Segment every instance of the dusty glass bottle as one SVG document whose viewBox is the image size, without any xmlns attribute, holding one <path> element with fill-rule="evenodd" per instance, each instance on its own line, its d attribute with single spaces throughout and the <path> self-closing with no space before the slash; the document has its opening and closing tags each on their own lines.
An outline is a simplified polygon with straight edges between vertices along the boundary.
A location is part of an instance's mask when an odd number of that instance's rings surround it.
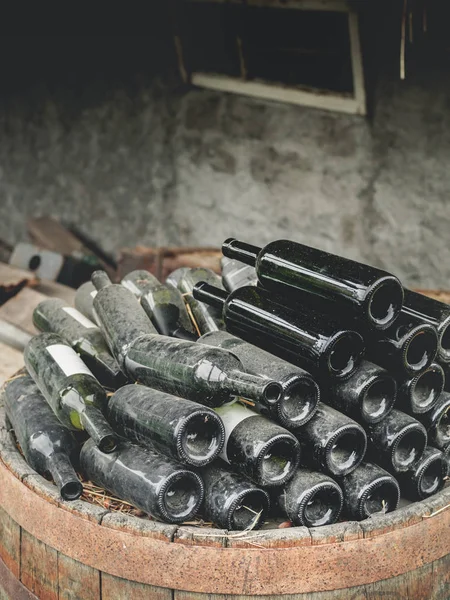
<svg viewBox="0 0 450 600">
<path fill-rule="evenodd" d="M 50 298 L 39 303 L 33 313 L 33 323 L 40 331 L 56 333 L 62 337 L 80 356 L 102 385 L 109 388 L 116 389 L 125 383 L 126 379 L 117 362 L 113 357 L 98 327 L 80 312 L 66 304 L 63 300 L 56 298 Z"/>
<path fill-rule="evenodd" d="M 216 408 L 217 413 L 221 418 L 225 428 L 225 443 L 220 457 L 232 466 L 233 470 L 244 475 L 259 485 L 267 487 L 282 485 L 292 477 L 299 463 L 300 457 L 300 446 L 294 435 L 273 422 L 238 403 Z"/>
<path fill-rule="evenodd" d="M 339 480 L 343 490 L 344 494 L 345 513 L 348 518 L 358 520 L 363 520 L 375 514 L 384 514 L 396 510 L 398 506 L 400 498 L 400 488 L 396 479 L 389 473 L 376 464 L 368 462 L 363 462 L 350 474 Z"/>
<path fill-rule="evenodd" d="M 355 372 L 347 381 L 334 383 L 327 388 L 326 400 L 329 405 L 358 421 L 369 423 L 376 423 L 382 420 L 393 409 L 397 393 L 397 385 L 395 379 L 387 371 L 368 361 L 363 361 L 358 367 Z"/>
<path fill-rule="evenodd" d="M 302 464 L 316 470 L 322 471 L 332 476 L 344 476 L 356 469 L 363 459 L 366 451 L 367 442 L 366 433 L 360 425 L 347 416 L 320 402 L 317 411 L 310 421 L 298 430 L 296 434 L 302 448 Z"/>
<path fill-rule="evenodd" d="M 41 333 L 31 339 L 24 351 L 24 359 L 27 369 L 54 412 L 63 424 L 73 430 L 85 430 L 103 452 L 112 452 L 116 445 L 116 436 L 101 412 L 106 408 L 107 399 L 105 391 L 91 372 L 71 347 L 58 335 L 51 333 Z"/>
<path fill-rule="evenodd" d="M 369 443 L 367 456 L 373 461 L 378 463 L 389 471 L 395 473 L 407 471 L 419 461 L 427 444 L 427 435 L 425 427 L 414 418 L 398 410 L 394 409 L 384 420 L 379 423 L 367 426 Z"/>
<path fill-rule="evenodd" d="M 416 319 L 418 323 L 427 323 L 435 327 L 437 330 L 439 341 L 438 360 L 443 363 L 450 363 L 450 305 L 444 303 L 428 297 L 422 294 L 405 289 L 404 303 L 402 312 L 412 318 Z"/>
<path fill-rule="evenodd" d="M 320 389 L 313 377 L 305 371 L 225 331 L 218 331 L 205 334 L 198 341 L 205 344 L 221 348 L 234 354 L 241 362 L 247 372 L 256 375 L 269 378 L 281 384 L 283 391 L 278 403 L 264 403 L 256 402 L 253 408 L 262 415 L 269 417 L 288 429 L 295 430 L 310 419 L 317 408 L 320 397 Z"/>
<path fill-rule="evenodd" d="M 58 488 L 63 499 L 72 500 L 78 499 L 83 490 L 82 485 L 77 476 L 73 466 L 77 462 L 79 453 L 77 443 L 71 432 L 58 420 L 31 377 L 26 373 L 17 376 L 5 384 L 4 392 L 4 401 L 6 414 L 13 427 L 17 441 L 20 445 L 27 462 L 36 472 L 45 477 L 51 475 L 55 484 Z"/>
<path fill-rule="evenodd" d="M 194 289 L 194 297 L 204 302 L 221 308 L 228 332 L 241 336 L 247 341 L 263 348 L 315 374 L 319 373 L 338 379 L 348 378 L 356 369 L 362 358 L 364 351 L 364 343 L 362 337 L 356 332 L 342 328 L 340 324 L 318 313 L 292 309 L 273 302 L 268 293 L 260 288 L 247 286 L 238 289 L 230 294 L 206 283 L 198 283 Z"/>
<path fill-rule="evenodd" d="M 277 240 L 261 248 L 230 238 L 223 243 L 222 248 L 224 256 L 239 260 L 256 268 L 258 279 L 265 288 L 277 293 L 294 295 L 297 289 L 335 301 L 337 306 L 342 306 L 345 311 L 349 310 L 376 329 L 383 329 L 393 322 L 399 314 L 403 300 L 403 289 L 398 279 L 385 271 L 288 240 Z"/>
<path fill-rule="evenodd" d="M 369 360 L 389 370 L 396 372 L 405 378 L 415 376 L 428 368 L 435 359 L 438 348 L 438 336 L 435 328 L 429 324 L 416 324 L 407 316 L 401 313 L 393 325 L 383 331 L 374 331 L 365 335 L 366 349 L 366 355 Z"/>
<path fill-rule="evenodd" d="M 223 423 L 214 411 L 194 402 L 177 397 L 141 385 L 127 385 L 118 390 L 109 400 L 107 410 L 107 418 L 117 433 L 133 442 L 147 446 L 152 446 L 157 450 L 183 463 L 198 467 L 206 465 L 217 457 L 223 447 L 225 434 Z"/>
<path fill-rule="evenodd" d="M 198 474 L 150 448 L 145 448 L 123 441 L 113 453 L 106 455 L 100 452 L 90 439 L 81 449 L 80 462 L 82 471 L 89 480 L 157 519 L 171 523 L 178 523 L 188 520 L 196 514 L 203 500 L 204 488 L 202 480 Z"/>
<path fill-rule="evenodd" d="M 333 524 L 339 519 L 343 505 L 343 494 L 339 485 L 330 477 L 322 473 L 301 468 L 296 470 L 292 479 L 284 486 L 275 490 L 273 494 L 274 501 L 282 514 L 286 515 L 295 526 L 315 527 Z"/>
<path fill-rule="evenodd" d="M 225 288 L 231 292 L 241 287 L 248 286 L 257 285 L 258 281 L 255 268 L 240 261 L 228 258 L 223 256 L 221 260 L 222 276 L 222 281 Z"/>
<path fill-rule="evenodd" d="M 445 392 L 442 393 L 434 407 L 429 411 L 418 416 L 417 417 L 423 424 L 427 430 L 429 444 L 443 450 L 445 448 L 450 444 L 450 393 Z"/>
<path fill-rule="evenodd" d="M 229 531 L 250 529 L 254 530 L 259 529 L 266 519 L 268 513 L 270 502 L 268 493 L 244 477 L 232 472 L 222 461 L 217 461 L 201 469 L 201 474 L 205 488 L 205 497 L 202 512 L 204 518 Z"/>
<path fill-rule="evenodd" d="M 185 304 L 180 292 L 175 288 L 160 283 L 157 278 L 147 271 L 143 270 L 137 270 L 129 273 L 122 279 L 121 284 L 132 292 L 138 299 L 142 307 L 160 334 L 195 341 L 198 337 L 194 332 L 194 328 L 186 311 Z"/>
<path fill-rule="evenodd" d="M 448 474 L 448 464 L 445 456 L 441 451 L 433 447 L 427 446 L 420 460 L 409 470 L 403 473 L 398 474 L 398 478 L 403 496 L 411 500 L 423 500 L 435 494 L 443 488 Z"/>
<path fill-rule="evenodd" d="M 74 303 L 76 309 L 91 321 L 97 324 L 97 319 L 94 311 L 93 300 L 97 293 L 97 291 L 91 281 L 89 281 L 82 284 L 77 290 L 75 294 Z"/>
<path fill-rule="evenodd" d="M 418 415 L 430 411 L 437 403 L 444 388 L 445 380 L 444 372 L 441 366 L 437 363 L 433 363 L 424 371 L 412 378 L 403 379 L 398 379 L 397 408 L 420 419 Z"/>
<path fill-rule="evenodd" d="M 225 330 L 225 325 L 221 315 L 221 311 L 215 307 L 196 300 L 193 295 L 193 289 L 195 285 L 201 281 L 205 281 L 210 284 L 223 289 L 221 278 L 210 269 L 202 268 L 180 268 L 170 274 L 166 281 L 167 284 L 177 288 L 182 294 L 192 317 L 195 322 L 199 335 L 214 331 Z"/>
</svg>

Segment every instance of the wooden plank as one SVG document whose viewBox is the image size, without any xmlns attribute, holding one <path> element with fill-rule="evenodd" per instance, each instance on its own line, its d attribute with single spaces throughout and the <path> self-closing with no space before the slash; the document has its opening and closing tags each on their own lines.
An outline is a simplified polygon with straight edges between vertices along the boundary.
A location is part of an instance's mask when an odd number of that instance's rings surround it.
<svg viewBox="0 0 450 600">
<path fill-rule="evenodd" d="M 57 551 L 38 540 L 23 529 L 22 533 L 21 556 L 21 581 L 28 589 L 42 600 L 58 600 L 58 560 Z"/>
<path fill-rule="evenodd" d="M 63 284 L 57 282 L 51 281 L 45 279 L 41 279 L 35 289 L 42 294 L 49 297 L 54 297 L 59 298 L 65 301 L 72 306 L 74 305 L 75 290 L 72 288 Z"/>
<path fill-rule="evenodd" d="M 24 366 L 23 355 L 21 352 L 6 345 L 0 342 L 0 354 L 1 358 L 0 365 L 0 386 L 13 375 L 17 371 Z"/>
<path fill-rule="evenodd" d="M 36 596 L 29 591 L 15 576 L 6 566 L 4 562 L 0 559 L 0 600 L 38 600 Z"/>
<path fill-rule="evenodd" d="M 0 559 L 2 559 L 6 566 L 12 573 L 15 577 L 19 578 L 20 574 L 20 526 L 10 518 L 8 514 L 0 507 Z"/>
<path fill-rule="evenodd" d="M 131 581 L 103 573 L 101 573 L 101 600 L 172 600 L 172 590 Z M 143 568 L 152 568 L 148 565 Z"/>
<path fill-rule="evenodd" d="M 26 286 L 33 286 L 37 285 L 38 281 L 35 275 L 31 272 L 16 268 L 4 263 L 0 263 L 0 305 L 13 296 Z"/>
<path fill-rule="evenodd" d="M 450 598 L 450 553 L 448 555 L 438 560 L 433 562 L 433 586 L 429 600 L 437 600 Z"/>
<path fill-rule="evenodd" d="M 33 242 L 41 248 L 60 253 L 67 256 L 74 255 L 81 255 L 86 254 L 83 244 L 78 238 L 56 219 L 48 216 L 29 219 L 27 223 L 27 230 Z"/>
<path fill-rule="evenodd" d="M 388 598 L 394 600 L 411 600 L 430 599 L 433 586 L 433 565 L 429 564 L 417 569 L 390 579 L 382 580 L 366 586 L 366 594 L 367 600 L 377 600 L 380 598 Z M 443 596 L 438 598 L 444 598 Z"/>
<path fill-rule="evenodd" d="M 33 312 L 37 305 L 48 297 L 34 289 L 24 288 L 17 294 L 0 307 L 0 318 L 8 322 L 33 335 L 37 334 L 38 332 L 33 323 Z"/>
<path fill-rule="evenodd" d="M 58 572 L 59 600 L 93 600 L 101 598 L 100 591 L 100 572 L 90 567 L 72 559 L 58 552 Z"/>
</svg>

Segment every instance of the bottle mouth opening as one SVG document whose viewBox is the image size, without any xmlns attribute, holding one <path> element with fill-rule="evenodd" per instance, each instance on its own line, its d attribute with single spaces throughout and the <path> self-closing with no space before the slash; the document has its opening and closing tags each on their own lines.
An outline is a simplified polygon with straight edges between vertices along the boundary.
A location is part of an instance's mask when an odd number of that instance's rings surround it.
<svg viewBox="0 0 450 600">
<path fill-rule="evenodd" d="M 338 486 L 331 485 L 324 485 L 314 490 L 308 495 L 303 504 L 303 507 L 299 515 L 299 522 L 306 527 L 315 527 L 327 525 L 335 523 L 338 519 L 342 509 L 343 503 L 343 497 L 342 492 Z"/>
<path fill-rule="evenodd" d="M 343 379 L 350 377 L 358 365 L 362 357 L 364 350 L 364 344 L 360 334 L 349 331 L 340 333 L 332 342 L 328 348 L 327 357 L 328 366 L 330 374 L 336 378 Z"/>
<path fill-rule="evenodd" d="M 195 413 L 185 420 L 181 437 L 181 453 L 184 459 L 190 464 L 197 466 L 203 466 L 215 459 L 222 449 L 225 437 L 225 430 L 221 419 L 215 413 L 203 412 Z"/>
<path fill-rule="evenodd" d="M 98 443 L 98 448 L 104 453 L 111 453 L 116 450 L 117 446 L 117 439 L 114 435 L 110 434 L 109 435 L 105 435 Z"/>
<path fill-rule="evenodd" d="M 433 367 L 419 375 L 413 385 L 411 395 L 411 402 L 413 411 L 420 413 L 430 410 L 437 402 L 443 390 L 445 382 L 445 377 L 442 369 L 437 367 Z"/>
<path fill-rule="evenodd" d="M 375 380 L 367 387 L 363 397 L 361 409 L 362 417 L 366 422 L 374 424 L 380 422 L 392 409 L 395 402 L 397 389 L 395 379 L 388 377 L 380 377 Z"/>
<path fill-rule="evenodd" d="M 448 406 L 441 416 L 438 422 L 437 427 L 437 433 L 440 441 L 440 445 L 444 445 L 445 446 L 449 445 L 449 448 L 446 448 L 446 452 L 449 453 L 450 451 L 450 406 Z"/>
<path fill-rule="evenodd" d="M 266 447 L 259 465 L 259 479 L 261 485 L 272 486 L 281 485 L 289 479 L 299 463 L 300 455 L 300 448 L 297 440 L 293 437 L 283 437 L 285 438 L 272 440 Z"/>
<path fill-rule="evenodd" d="M 361 517 L 366 518 L 377 513 L 383 514 L 394 510 L 397 508 L 400 497 L 400 492 L 398 486 L 393 479 L 388 480 L 384 479 L 373 483 L 368 492 L 362 500 L 360 509 Z"/>
<path fill-rule="evenodd" d="M 327 454 L 327 465 L 331 473 L 337 476 L 345 476 L 354 470 L 364 458 L 367 443 L 363 431 L 350 425 L 349 427 L 337 433 L 329 445 L 329 451 Z"/>
<path fill-rule="evenodd" d="M 78 499 L 81 495 L 83 491 L 83 487 L 80 481 L 73 481 L 67 483 L 61 487 L 60 491 L 61 497 L 65 500 L 74 500 Z"/>
<path fill-rule="evenodd" d="M 171 522 L 181 522 L 186 519 L 195 514 L 199 506 L 203 499 L 203 486 L 200 478 L 194 473 L 185 471 L 180 473 L 174 473 L 168 480 L 162 494 L 162 512 Z"/>
<path fill-rule="evenodd" d="M 398 439 L 392 454 L 392 464 L 397 471 L 405 471 L 413 467 L 420 459 L 425 449 L 427 441 L 426 433 L 413 425 L 414 428 L 404 432 Z"/>
<path fill-rule="evenodd" d="M 285 389 L 284 394 L 279 403 L 279 411 L 280 421 L 287 427 L 298 427 L 306 423 L 314 414 L 320 398 L 320 391 L 318 385 L 311 379 L 306 378 L 296 381 Z"/>
<path fill-rule="evenodd" d="M 442 359 L 446 361 L 446 362 L 450 362 L 450 320 L 448 320 L 441 329 L 439 341 L 439 353 Z"/>
<path fill-rule="evenodd" d="M 393 322 L 400 312 L 403 302 L 403 290 L 400 283 L 394 279 L 389 279 L 383 281 L 377 285 L 370 295 L 368 306 L 368 313 L 369 319 L 372 325 L 380 329 L 386 328 Z"/>
<path fill-rule="evenodd" d="M 420 499 L 424 499 L 434 494 L 441 489 L 444 485 L 447 472 L 447 466 L 445 458 L 440 455 L 435 455 L 430 460 L 426 466 L 421 471 L 418 484 Z"/>
<path fill-rule="evenodd" d="M 239 497 L 237 502 L 232 511 L 229 521 L 229 529 L 234 530 L 259 529 L 263 523 L 267 515 L 269 507 L 269 500 L 267 494 L 262 490 L 254 490 L 244 491 Z"/>
<path fill-rule="evenodd" d="M 407 342 L 406 348 L 404 354 L 406 366 L 411 372 L 418 372 L 427 368 L 432 362 L 436 356 L 438 343 L 436 334 L 433 329 L 420 329 L 414 332 Z"/>
<path fill-rule="evenodd" d="M 265 387 L 264 392 L 264 398 L 268 404 L 275 404 L 279 401 L 282 396 L 283 392 L 282 388 L 280 384 L 276 382 L 271 382 Z"/>
</svg>

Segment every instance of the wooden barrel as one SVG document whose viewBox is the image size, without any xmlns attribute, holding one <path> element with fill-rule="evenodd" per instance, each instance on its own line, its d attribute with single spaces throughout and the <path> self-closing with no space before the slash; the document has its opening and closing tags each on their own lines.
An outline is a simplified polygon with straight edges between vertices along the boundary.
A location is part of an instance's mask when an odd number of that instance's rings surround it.
<svg viewBox="0 0 450 600">
<path fill-rule="evenodd" d="M 246 533 L 229 533 L 215 529 L 168 525 L 111 511 L 83 501 L 65 502 L 60 499 L 55 487 L 38 475 L 25 463 L 6 427 L 3 406 L 0 412 L 0 598 L 15 600 L 38 598 L 49 600 L 144 600 L 205 600 L 246 599 L 263 596 L 268 600 L 301 600 L 450 599 L 450 487 L 430 499 L 410 505 L 384 516 L 377 516 L 361 522 L 349 522 L 313 529 L 298 527 Z"/>
</svg>

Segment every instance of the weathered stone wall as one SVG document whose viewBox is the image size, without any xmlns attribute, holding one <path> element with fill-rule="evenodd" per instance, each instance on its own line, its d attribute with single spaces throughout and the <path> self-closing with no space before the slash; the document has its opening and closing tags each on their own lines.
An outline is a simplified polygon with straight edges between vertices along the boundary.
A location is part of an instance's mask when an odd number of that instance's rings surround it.
<svg viewBox="0 0 450 600">
<path fill-rule="evenodd" d="M 447 72 L 437 70 L 398 81 L 397 75 L 384 75 L 378 82 L 373 120 L 200 90 L 186 89 L 167 77 L 99 81 L 97 77 L 56 86 L 36 84 L 15 91 L 0 101 L 0 238 L 12 243 L 26 238 L 25 217 L 49 213 L 75 224 L 111 251 L 126 245 L 219 245 L 226 237 L 235 236 L 259 244 L 283 236 L 385 267 L 399 275 L 409 285 L 450 288 L 450 249 L 448 245 L 450 170 L 450 83 Z"/>
</svg>

